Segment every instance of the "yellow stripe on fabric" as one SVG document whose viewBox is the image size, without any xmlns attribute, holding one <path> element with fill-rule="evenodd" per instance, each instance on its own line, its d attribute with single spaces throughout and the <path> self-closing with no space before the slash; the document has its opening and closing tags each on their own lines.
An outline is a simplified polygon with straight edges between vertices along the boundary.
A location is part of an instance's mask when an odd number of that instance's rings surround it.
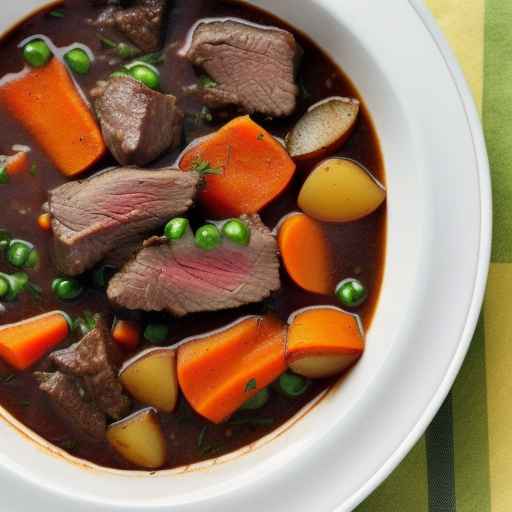
<svg viewBox="0 0 512 512">
<path fill-rule="evenodd" d="M 406 458 L 390 477 L 382 484 L 380 488 L 361 505 L 357 508 L 357 512 L 404 512 L 408 511 L 421 512 L 427 512 L 429 508 L 428 491 L 428 479 L 425 436 L 424 435 Z"/>
<path fill-rule="evenodd" d="M 485 321 L 486 360 L 489 444 L 489 452 L 492 512 L 510 512 L 512 508 L 512 303 L 512 263 L 492 263 L 484 311 Z"/>
<path fill-rule="evenodd" d="M 485 7 L 485 0 L 427 0 L 427 4 L 436 18 L 439 24 L 461 64 L 467 79 L 472 89 L 479 111 L 482 112 L 483 92 L 484 57 Z"/>
</svg>

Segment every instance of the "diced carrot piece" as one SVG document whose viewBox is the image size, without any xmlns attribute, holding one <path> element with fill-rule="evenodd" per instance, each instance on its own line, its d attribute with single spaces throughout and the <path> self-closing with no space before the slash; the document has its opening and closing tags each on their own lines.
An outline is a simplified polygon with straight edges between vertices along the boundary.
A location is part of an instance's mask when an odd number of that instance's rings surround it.
<svg viewBox="0 0 512 512">
<path fill-rule="evenodd" d="M 39 214 L 37 221 L 38 224 L 40 228 L 44 231 L 50 231 L 51 229 L 51 217 L 49 213 L 44 213 L 40 215 Z"/>
<path fill-rule="evenodd" d="M 286 326 L 272 317 L 247 317 L 234 324 L 206 336 L 190 340 L 178 348 L 178 381 L 187 400 L 198 413 L 215 423 L 222 423 L 248 400 L 286 371 L 285 350 Z"/>
<path fill-rule="evenodd" d="M 56 311 L 34 317 L 18 323 L 0 326 L 0 355 L 5 361 L 18 370 L 25 370 L 34 364 L 56 346 L 65 340 L 69 333 L 69 325 L 65 314 L 60 311 Z"/>
<path fill-rule="evenodd" d="M 287 361 L 291 369 L 300 374 L 313 378 L 328 377 L 346 369 L 357 361 L 364 351 L 364 339 L 361 322 L 358 316 L 330 306 L 322 306 L 307 308 L 299 311 L 290 317 L 287 341 Z"/>
<path fill-rule="evenodd" d="M 11 176 L 23 173 L 27 171 L 29 167 L 29 160 L 27 152 L 21 151 L 9 157 L 8 156 L 6 164 L 6 172 Z"/>
<path fill-rule="evenodd" d="M 53 58 L 45 67 L 33 68 L 0 87 L 0 99 L 8 110 L 32 135 L 64 176 L 75 176 L 87 170 L 105 154 L 106 148 L 99 127 L 92 113 L 80 95 L 65 66 L 57 58 Z"/>
<path fill-rule="evenodd" d="M 284 265 L 291 279 L 299 286 L 307 291 L 320 294 L 328 295 L 333 293 L 335 285 L 334 281 L 332 252 L 321 224 L 304 214 L 298 213 L 287 217 L 281 222 L 278 232 L 278 242 L 281 255 Z"/>
<path fill-rule="evenodd" d="M 141 335 L 141 330 L 139 325 L 135 322 L 123 320 L 118 320 L 113 327 L 112 334 L 114 341 L 127 350 L 135 350 L 140 343 Z"/>
<path fill-rule="evenodd" d="M 271 135 L 247 116 L 234 119 L 214 134 L 192 145 L 184 154 L 179 164 L 182 170 L 189 171 L 201 164 L 208 164 L 210 168 L 221 169 L 222 175 L 206 175 L 206 186 L 199 197 L 209 215 L 217 217 L 237 217 L 243 214 L 253 214 L 258 212 L 283 192 L 293 177 L 296 166 L 282 145 Z"/>
</svg>

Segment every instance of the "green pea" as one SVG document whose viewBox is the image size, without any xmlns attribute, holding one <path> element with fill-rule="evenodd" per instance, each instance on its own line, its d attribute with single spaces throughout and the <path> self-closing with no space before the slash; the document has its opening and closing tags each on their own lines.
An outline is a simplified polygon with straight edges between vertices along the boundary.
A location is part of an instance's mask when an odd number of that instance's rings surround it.
<svg viewBox="0 0 512 512">
<path fill-rule="evenodd" d="M 64 58 L 68 65 L 74 72 L 78 74 L 83 75 L 87 74 L 90 70 L 92 64 L 89 56 L 86 51 L 81 48 L 74 48 L 65 54 Z"/>
<path fill-rule="evenodd" d="M 9 292 L 10 290 L 10 286 L 8 280 L 1 276 L 0 277 L 0 298 L 2 298 L 6 296 Z"/>
<path fill-rule="evenodd" d="M 164 230 L 164 234 L 169 241 L 175 241 L 181 239 L 185 234 L 188 229 L 189 225 L 188 219 L 184 218 L 174 218 L 167 223 Z"/>
<path fill-rule="evenodd" d="M 3 250 L 7 249 L 10 244 L 12 237 L 10 233 L 6 230 L 2 229 L 0 229 L 0 251 Z"/>
<path fill-rule="evenodd" d="M 56 296 L 61 300 L 73 300 L 79 297 L 83 292 L 83 288 L 77 280 L 73 278 L 58 278 L 53 281 L 52 285 L 52 289 Z"/>
<path fill-rule="evenodd" d="M 249 411 L 261 409 L 263 407 L 268 403 L 270 397 L 270 393 L 268 388 L 263 388 L 265 389 L 260 390 L 257 394 L 245 402 L 240 408 L 240 410 L 245 410 Z"/>
<path fill-rule="evenodd" d="M 123 77 L 127 77 L 132 76 L 126 71 L 114 71 L 110 76 L 110 78 Z"/>
<path fill-rule="evenodd" d="M 340 282 L 336 288 L 335 293 L 339 301 L 344 307 L 355 308 L 363 304 L 367 297 L 367 291 L 363 284 L 358 280 L 351 277 Z"/>
<path fill-rule="evenodd" d="M 301 376 L 289 372 L 285 372 L 287 373 L 282 374 L 277 383 L 279 391 L 286 396 L 293 398 L 296 398 L 304 394 L 310 386 L 311 381 Z"/>
<path fill-rule="evenodd" d="M 34 39 L 26 44 L 23 49 L 23 55 L 26 62 L 33 67 L 38 68 L 43 66 L 47 64 L 52 57 L 52 53 L 47 44 L 43 40 L 39 39 Z"/>
<path fill-rule="evenodd" d="M 23 242 L 15 241 L 16 242 L 11 242 L 7 250 L 7 259 L 10 264 L 18 268 L 24 268 L 29 258 L 30 254 L 32 250 L 30 246 Z"/>
<path fill-rule="evenodd" d="M 195 242 L 198 247 L 204 250 L 209 251 L 213 250 L 219 246 L 222 242 L 222 236 L 218 228 L 211 224 L 207 224 L 198 229 L 195 235 Z"/>
<path fill-rule="evenodd" d="M 10 182 L 10 178 L 6 168 L 7 167 L 3 166 L 1 167 L 0 168 L 0 185 L 5 185 L 9 183 Z"/>
<path fill-rule="evenodd" d="M 143 64 L 137 64 L 129 69 L 129 74 L 136 80 L 142 83 L 148 87 L 157 91 L 160 87 L 160 77 L 157 71 L 156 71 L 147 65 Z"/>
<path fill-rule="evenodd" d="M 8 293 L 6 294 L 5 299 L 11 301 L 16 299 L 20 293 L 25 290 L 29 282 L 29 276 L 25 273 L 20 272 L 11 275 L 7 274 L 0 274 L 0 277 L 8 283 L 9 287 Z"/>
<path fill-rule="evenodd" d="M 249 226 L 245 223 L 238 219 L 231 219 L 224 224 L 222 232 L 225 237 L 234 243 L 240 245 L 245 246 L 249 245 L 251 236 L 251 232 Z"/>
<path fill-rule="evenodd" d="M 38 265 L 40 258 L 39 259 L 39 254 L 37 250 L 33 249 L 29 254 L 29 255 L 25 263 L 25 267 L 28 268 L 34 268 Z"/>
<path fill-rule="evenodd" d="M 158 344 L 162 343 L 166 341 L 169 335 L 169 327 L 165 324 L 153 323 L 147 325 L 144 332 L 144 338 L 148 341 L 154 344 Z"/>
</svg>

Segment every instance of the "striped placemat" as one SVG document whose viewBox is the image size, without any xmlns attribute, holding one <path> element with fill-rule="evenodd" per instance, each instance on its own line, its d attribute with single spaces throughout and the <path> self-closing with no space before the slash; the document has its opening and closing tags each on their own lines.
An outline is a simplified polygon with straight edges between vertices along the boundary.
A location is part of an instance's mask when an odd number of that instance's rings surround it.
<svg viewBox="0 0 512 512">
<path fill-rule="evenodd" d="M 469 355 L 449 397 L 425 435 L 395 472 L 369 499 L 358 508 L 358 512 L 512 512 L 512 0 L 425 0 L 429 6 L 461 62 L 482 115 L 491 163 L 494 193 L 494 237 L 491 270 L 484 309 Z"/>
</svg>

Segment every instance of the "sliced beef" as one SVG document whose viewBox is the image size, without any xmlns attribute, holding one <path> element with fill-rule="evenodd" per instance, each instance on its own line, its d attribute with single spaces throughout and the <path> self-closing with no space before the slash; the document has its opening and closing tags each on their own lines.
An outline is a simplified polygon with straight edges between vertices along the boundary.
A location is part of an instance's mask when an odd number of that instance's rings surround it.
<svg viewBox="0 0 512 512">
<path fill-rule="evenodd" d="M 184 115 L 176 105 L 176 98 L 171 95 L 166 95 L 151 89 L 130 77 L 116 77 L 111 79 L 102 87 L 97 88 L 91 93 L 96 97 L 95 104 L 105 142 L 118 162 L 123 165 L 132 164 L 142 166 L 154 160 L 167 150 L 173 150 L 180 142 Z"/>
<path fill-rule="evenodd" d="M 110 253 L 124 246 L 140 242 L 143 237 L 165 223 L 168 219 L 183 213 L 192 205 L 200 177 L 195 173 L 186 173 L 168 168 L 150 171 L 131 168 L 117 168 L 82 181 L 69 182 L 49 192 L 49 209 L 52 219 L 56 265 L 61 273 L 68 275 L 77 275 L 92 267 Z"/>
<path fill-rule="evenodd" d="M 95 23 L 96 26 L 101 29 L 114 29 L 142 51 L 147 53 L 158 51 L 161 46 L 164 31 L 166 8 L 167 0 L 137 0 L 124 7 L 110 7 L 101 13 Z M 108 2 L 102 0 L 101 4 L 107 4 Z M 96 5 L 100 5 L 100 1 L 96 1 Z"/>
<path fill-rule="evenodd" d="M 83 381 L 86 391 L 92 398 L 100 410 L 112 418 L 119 419 L 128 413 L 130 406 L 130 401 L 123 393 L 122 387 L 117 377 L 117 371 L 120 361 L 119 353 L 111 337 L 110 331 L 100 318 L 95 329 L 90 332 L 79 342 L 68 348 L 52 353 L 49 357 L 51 361 L 62 373 L 79 378 Z"/>
<path fill-rule="evenodd" d="M 299 90 L 295 82 L 295 70 L 302 53 L 292 33 L 276 28 L 257 26 L 234 20 L 218 20 L 199 24 L 193 33 L 191 45 L 186 56 L 192 63 L 203 68 L 218 86 L 202 89 L 203 101 L 213 108 L 236 104 L 249 113 L 257 112 L 274 117 L 290 115 L 295 109 Z"/>
<path fill-rule="evenodd" d="M 238 246 L 228 241 L 224 241 L 222 246 L 212 251 L 204 251 L 195 245 L 193 236 L 190 231 L 179 241 L 171 244 L 160 238 L 150 239 L 142 250 L 115 275 L 110 282 L 107 293 L 112 302 L 125 308 L 149 311 L 158 311 L 165 310 L 177 316 L 182 316 L 189 313 L 233 308 L 260 301 L 280 287 L 279 270 L 276 241 L 270 232 L 261 222 L 257 216 L 244 219 L 250 224 L 252 232 L 251 241 L 248 247 Z"/>
<path fill-rule="evenodd" d="M 72 377 L 59 372 L 49 373 L 38 372 L 34 375 L 40 384 L 40 389 L 48 395 L 57 413 L 76 431 L 94 440 L 100 441 L 104 439 L 106 428 L 106 418 L 104 413 L 100 411 L 94 402 L 90 402 L 86 400 L 84 390 L 80 388 L 79 383 Z"/>
</svg>

